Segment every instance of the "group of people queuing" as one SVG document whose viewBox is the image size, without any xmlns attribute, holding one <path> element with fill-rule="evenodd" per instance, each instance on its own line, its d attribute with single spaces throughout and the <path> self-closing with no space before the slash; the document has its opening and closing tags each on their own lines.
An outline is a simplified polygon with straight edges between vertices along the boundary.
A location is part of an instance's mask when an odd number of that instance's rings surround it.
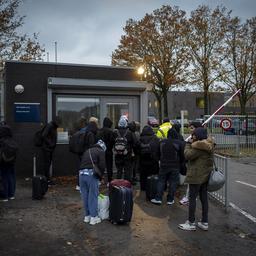
<svg viewBox="0 0 256 256">
<path fill-rule="evenodd" d="M 174 205 L 174 197 L 179 182 L 180 174 L 186 175 L 185 182 L 187 189 L 186 195 L 181 199 L 180 204 L 188 204 L 189 212 L 187 221 L 177 227 L 186 230 L 196 230 L 196 226 L 204 230 L 208 230 L 208 209 L 207 184 L 213 165 L 214 142 L 207 134 L 207 130 L 200 123 L 192 122 L 189 126 L 191 133 L 191 138 L 185 142 L 180 132 L 181 124 L 173 124 L 168 118 L 164 118 L 156 133 L 150 125 L 145 125 L 140 134 L 140 124 L 134 121 L 130 122 L 126 116 L 122 115 L 118 122 L 117 127 L 113 128 L 113 123 L 108 116 L 104 118 L 101 129 L 97 117 L 91 117 L 88 121 L 84 118 L 80 118 L 78 130 L 72 137 L 77 137 L 82 143 L 82 149 L 70 150 L 77 153 L 79 163 L 77 181 L 77 188 L 81 193 L 85 213 L 84 221 L 93 225 L 101 222 L 97 210 L 98 204 L 99 184 L 106 172 L 107 182 L 111 182 L 113 178 L 113 160 L 115 163 L 117 173 L 115 178 L 128 180 L 135 185 L 137 173 L 139 173 L 140 189 L 146 191 L 148 176 L 158 175 L 157 192 L 151 202 L 155 204 L 162 204 L 164 192 L 167 186 L 167 205 Z M 51 178 L 50 167 L 54 150 L 57 142 L 57 129 L 61 121 L 58 117 L 44 126 L 41 131 L 41 161 L 43 165 L 43 172 L 47 179 L 49 186 L 54 184 Z M 14 159 L 7 163 L 0 159 L 0 168 L 4 190 L 2 197 L 5 202 L 15 197 L 15 184 Z M 12 138 L 11 129 L 5 124 L 0 125 L 0 147 L 2 147 L 6 138 Z M 202 205 L 202 219 L 196 225 L 195 221 L 196 199 L 199 194 Z"/>
</svg>

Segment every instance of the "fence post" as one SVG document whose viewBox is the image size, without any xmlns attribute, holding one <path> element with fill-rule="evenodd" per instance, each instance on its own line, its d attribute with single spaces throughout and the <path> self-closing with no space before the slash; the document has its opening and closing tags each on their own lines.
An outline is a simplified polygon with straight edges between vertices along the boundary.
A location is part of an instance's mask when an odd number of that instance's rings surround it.
<svg viewBox="0 0 256 256">
<path fill-rule="evenodd" d="M 225 183 L 225 210 L 227 213 L 228 209 L 229 203 L 228 188 L 229 184 L 228 185 L 229 181 L 228 166 L 228 158 L 226 158 L 224 159 L 225 163 L 225 178 L 226 182 Z"/>
<path fill-rule="evenodd" d="M 240 135 L 236 135 L 236 156 L 238 156 L 239 158 L 240 152 Z"/>
</svg>

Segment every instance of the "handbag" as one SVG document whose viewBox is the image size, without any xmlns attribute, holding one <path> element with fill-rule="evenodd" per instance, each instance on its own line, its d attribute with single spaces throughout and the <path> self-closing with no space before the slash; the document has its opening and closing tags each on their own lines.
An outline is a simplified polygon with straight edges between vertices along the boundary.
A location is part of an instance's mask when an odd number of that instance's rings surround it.
<svg viewBox="0 0 256 256">
<path fill-rule="evenodd" d="M 91 162 L 92 162 L 94 175 L 100 179 L 102 178 L 102 174 L 99 168 L 93 161 L 91 155 L 90 148 L 89 150 L 89 154 Z"/>
<path fill-rule="evenodd" d="M 213 161 L 214 165 L 214 167 L 210 174 L 208 182 L 207 190 L 210 192 L 213 192 L 218 190 L 222 188 L 225 183 L 225 177 L 222 170 L 218 169 L 215 163 L 215 161 Z"/>
</svg>

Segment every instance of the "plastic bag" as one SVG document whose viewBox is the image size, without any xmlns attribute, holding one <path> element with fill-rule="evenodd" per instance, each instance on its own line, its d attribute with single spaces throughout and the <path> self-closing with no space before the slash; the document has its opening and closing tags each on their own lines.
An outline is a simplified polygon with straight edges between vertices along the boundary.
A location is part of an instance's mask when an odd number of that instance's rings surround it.
<svg viewBox="0 0 256 256">
<path fill-rule="evenodd" d="M 99 194 L 98 199 L 98 216 L 103 220 L 108 219 L 109 217 L 109 206 L 110 202 L 109 201 L 109 197 L 102 194 Z"/>
</svg>

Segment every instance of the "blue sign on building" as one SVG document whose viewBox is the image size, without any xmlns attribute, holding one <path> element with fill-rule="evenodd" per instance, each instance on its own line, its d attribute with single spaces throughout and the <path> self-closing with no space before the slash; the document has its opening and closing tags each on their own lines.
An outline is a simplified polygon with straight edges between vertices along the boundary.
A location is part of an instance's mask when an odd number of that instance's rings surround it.
<svg viewBox="0 0 256 256">
<path fill-rule="evenodd" d="M 40 103 L 14 103 L 14 108 L 15 122 L 40 122 Z"/>
</svg>

